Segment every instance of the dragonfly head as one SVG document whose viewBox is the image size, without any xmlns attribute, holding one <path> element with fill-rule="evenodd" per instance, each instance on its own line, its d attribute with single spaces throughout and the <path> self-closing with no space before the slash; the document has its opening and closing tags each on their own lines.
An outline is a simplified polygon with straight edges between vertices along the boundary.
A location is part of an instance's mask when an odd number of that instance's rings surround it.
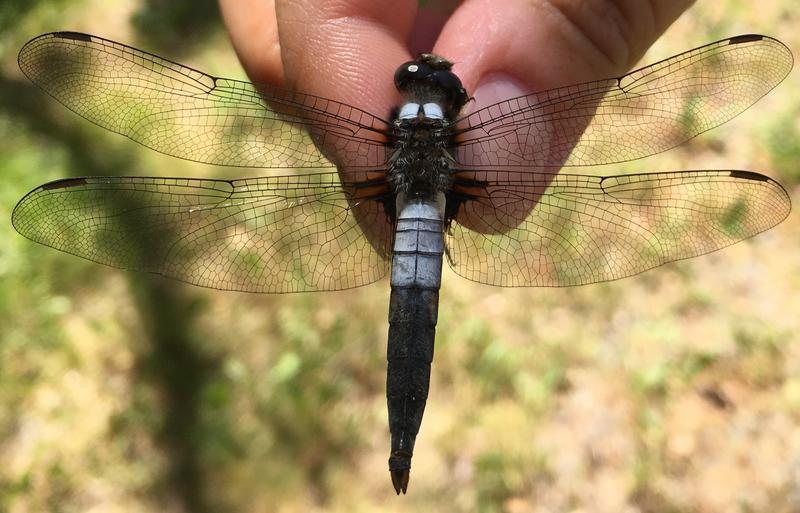
<svg viewBox="0 0 800 513">
<path fill-rule="evenodd" d="M 451 70 L 453 65 L 447 60 L 437 55 L 423 53 L 415 60 L 404 63 L 396 71 L 394 77 L 395 86 L 404 97 L 405 101 L 423 105 L 427 103 L 435 103 L 440 106 L 447 120 L 451 120 L 455 118 L 469 98 L 460 80 Z"/>
</svg>

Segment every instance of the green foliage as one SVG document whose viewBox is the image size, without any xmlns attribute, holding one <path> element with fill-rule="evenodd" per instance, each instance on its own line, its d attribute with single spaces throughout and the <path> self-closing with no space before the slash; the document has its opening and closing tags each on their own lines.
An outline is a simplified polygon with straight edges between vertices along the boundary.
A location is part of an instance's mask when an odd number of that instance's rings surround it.
<svg viewBox="0 0 800 513">
<path fill-rule="evenodd" d="M 147 42 L 149 47 L 154 49 L 167 50 L 171 54 L 183 55 L 187 54 L 197 45 L 208 41 L 215 32 L 221 29 L 220 17 L 216 0 L 144 0 L 131 19 L 131 23 L 138 33 L 140 39 Z"/>
<path fill-rule="evenodd" d="M 778 173 L 788 184 L 793 185 L 800 183 L 800 120 L 800 103 L 796 102 L 778 114 L 768 130 L 766 140 L 772 165 Z"/>
<path fill-rule="evenodd" d="M 232 75 L 239 68 L 231 48 L 218 46 L 221 26 L 214 1 L 0 1 L 0 183 L 0 511 L 274 511 L 279 513 L 317 511 L 599 511 L 601 503 L 649 513 L 696 511 L 793 511 L 790 494 L 798 415 L 798 329 L 797 215 L 773 233 L 722 252 L 620 282 L 580 288 L 529 291 L 488 289 L 445 272 L 431 396 L 418 442 L 408 497 L 394 498 L 387 476 L 388 436 L 384 391 L 387 282 L 342 293 L 265 296 L 208 291 L 149 276 L 123 273 L 50 250 L 18 236 L 8 221 L 15 203 L 30 190 L 52 179 L 85 175 L 217 176 L 223 170 L 166 159 L 84 122 L 43 95 L 20 76 L 14 64 L 18 46 L 39 30 L 78 28 L 202 62 L 226 53 Z M 762 127 L 736 121 L 730 132 L 746 144 L 729 144 L 724 155 L 707 155 L 693 147 L 631 166 L 636 171 L 708 167 L 755 161 L 754 170 L 783 179 L 796 204 L 800 142 L 796 72 L 756 107 Z M 699 4 L 658 43 L 659 58 L 730 33 L 752 9 L 747 1 Z M 791 2 L 761 2 L 752 29 L 775 34 L 797 50 L 800 40 L 790 18 Z M 742 212 L 736 205 L 723 215 L 725 228 L 734 230 Z M 750 140 L 764 141 L 762 154 L 739 153 Z M 251 176 L 251 169 L 226 172 Z"/>
<path fill-rule="evenodd" d="M 4 0 L 0 5 L 0 32 L 8 30 L 14 27 L 20 20 L 33 11 L 40 7 L 57 8 L 67 3 L 68 0 Z"/>
</svg>

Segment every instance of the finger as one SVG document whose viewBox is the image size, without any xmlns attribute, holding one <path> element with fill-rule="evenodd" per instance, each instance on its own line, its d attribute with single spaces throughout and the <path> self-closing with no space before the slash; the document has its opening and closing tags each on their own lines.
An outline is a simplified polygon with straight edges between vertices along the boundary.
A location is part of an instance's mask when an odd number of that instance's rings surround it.
<svg viewBox="0 0 800 513">
<path fill-rule="evenodd" d="M 456 62 L 455 69 L 468 91 L 475 91 L 476 107 L 536 91 L 618 75 L 629 69 L 655 40 L 694 0 L 467 0 L 458 9 L 444 28 L 435 48 L 436 52 Z M 480 34 L 480 43 L 475 42 L 475 34 Z"/>
<path fill-rule="evenodd" d="M 239 59 L 252 81 L 263 84 L 282 86 L 284 80 L 274 0 L 219 0 L 220 8 L 224 22 Z"/>
<path fill-rule="evenodd" d="M 411 59 L 406 47 L 418 7 L 416 0 L 276 0 L 276 7 L 286 85 L 291 88 L 337 100 L 350 105 L 354 105 L 380 116 L 388 117 L 391 107 L 398 101 L 392 78 L 398 64 Z"/>
<path fill-rule="evenodd" d="M 470 111 L 537 91 L 619 75 L 637 61 L 648 47 L 692 0 L 467 0 L 458 9 L 444 28 L 434 50 L 455 62 L 454 70 L 461 78 L 468 92 L 473 92 L 474 99 L 464 111 Z M 542 148 L 529 148 L 522 151 L 559 151 L 555 158 L 565 161 L 572 147 L 562 144 L 557 146 L 558 150 L 547 147 L 549 141 L 559 140 L 558 126 L 539 126 L 537 142 Z M 535 206 L 536 199 L 531 200 L 503 219 L 504 226 L 511 228 L 523 221 Z M 457 219 L 466 227 L 476 231 L 486 230 L 485 226 L 469 216 Z M 536 172 L 521 175 L 533 181 L 527 198 L 536 198 Z M 489 209 L 481 213 L 484 218 L 497 219 L 496 213 Z M 473 34 L 481 34 L 477 43 Z M 476 205 L 476 212 L 484 207 Z"/>
</svg>

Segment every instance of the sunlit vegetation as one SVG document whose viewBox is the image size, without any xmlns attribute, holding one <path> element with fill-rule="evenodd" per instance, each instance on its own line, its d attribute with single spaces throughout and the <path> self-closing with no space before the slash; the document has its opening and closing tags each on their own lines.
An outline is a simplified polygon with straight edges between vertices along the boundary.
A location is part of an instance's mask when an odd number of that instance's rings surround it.
<svg viewBox="0 0 800 513">
<path fill-rule="evenodd" d="M 21 197 L 44 182 L 67 177 L 128 175 L 221 178 L 256 177 L 261 171 L 198 165 L 159 155 L 85 122 L 48 98 L 23 78 L 16 66 L 16 51 L 34 34 L 67 28 L 104 35 L 219 74 L 243 76 L 211 1 L 0 1 L 0 459 L 0 512 L 325 512 L 419 511 L 507 513 L 540 512 L 797 512 L 800 409 L 800 218 L 796 212 L 774 230 L 714 254 L 660 268 L 626 280 L 577 288 L 503 289 L 477 285 L 445 270 L 430 396 L 417 447 L 409 496 L 395 498 L 386 467 L 389 443 L 384 386 L 389 281 L 342 292 L 271 295 L 220 292 L 105 267 L 37 245 L 17 235 L 10 223 L 12 208 Z M 753 169 L 782 182 L 796 205 L 800 205 L 800 74 L 796 69 L 783 84 L 742 116 L 680 148 L 654 158 L 603 169 L 605 174 L 693 169 Z M 656 44 L 643 62 L 650 62 L 737 32 L 762 32 L 779 38 L 800 56 L 796 6 L 789 0 L 700 2 Z M 722 231 L 736 232 L 744 212 L 735 201 L 718 217 Z M 261 272 L 256 257 L 244 256 L 245 264 Z"/>
</svg>

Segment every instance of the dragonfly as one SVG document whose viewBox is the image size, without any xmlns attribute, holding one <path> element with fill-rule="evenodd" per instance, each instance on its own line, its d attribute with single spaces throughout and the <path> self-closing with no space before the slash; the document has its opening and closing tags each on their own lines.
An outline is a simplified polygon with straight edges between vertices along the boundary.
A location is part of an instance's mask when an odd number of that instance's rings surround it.
<svg viewBox="0 0 800 513">
<path fill-rule="evenodd" d="M 621 76 L 529 94 L 470 111 L 470 97 L 445 57 L 426 53 L 399 66 L 393 78 L 401 100 L 387 119 L 333 99 L 214 76 L 100 36 L 60 31 L 35 37 L 19 51 L 20 69 L 35 85 L 80 116 L 156 151 L 187 160 L 235 167 L 281 169 L 281 173 L 235 179 L 122 176 L 66 178 L 41 185 L 22 198 L 11 215 L 15 229 L 30 240 L 106 265 L 158 274 L 212 289 L 266 293 L 292 293 L 341 290 L 366 285 L 390 275 L 387 390 L 391 447 L 388 465 L 395 493 L 407 493 L 413 452 L 428 395 L 443 261 L 465 279 L 500 287 L 554 287 L 583 285 L 628 277 L 663 264 L 712 252 L 767 230 L 782 221 L 792 209 L 789 196 L 779 183 L 754 171 L 727 169 L 608 175 L 580 173 L 582 167 L 630 161 L 668 150 L 739 115 L 781 82 L 793 66 L 793 56 L 784 44 L 764 35 L 742 35 L 713 42 Z"/>
</svg>

